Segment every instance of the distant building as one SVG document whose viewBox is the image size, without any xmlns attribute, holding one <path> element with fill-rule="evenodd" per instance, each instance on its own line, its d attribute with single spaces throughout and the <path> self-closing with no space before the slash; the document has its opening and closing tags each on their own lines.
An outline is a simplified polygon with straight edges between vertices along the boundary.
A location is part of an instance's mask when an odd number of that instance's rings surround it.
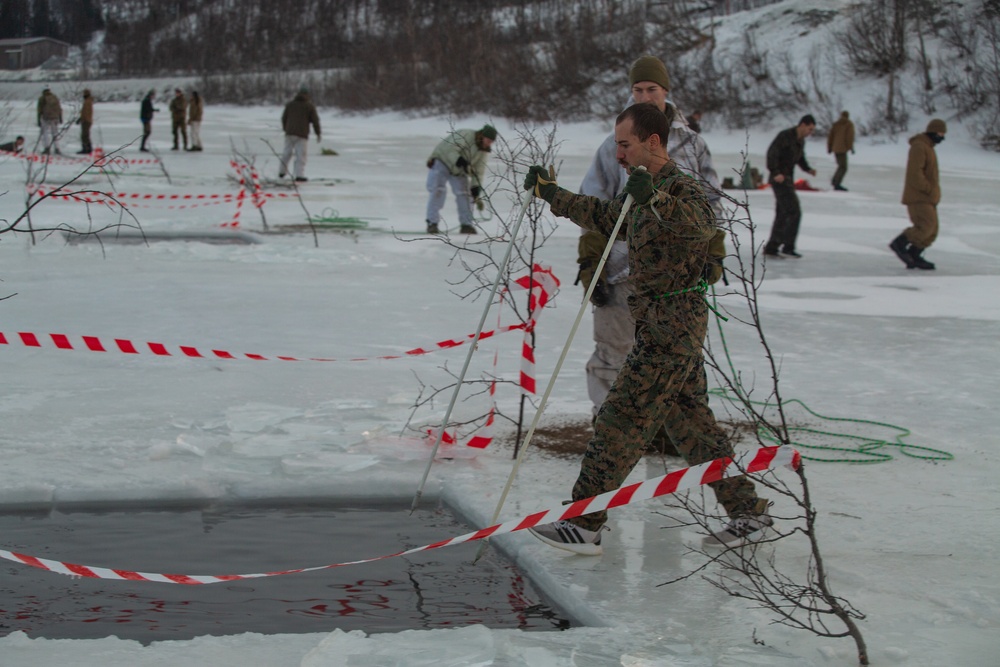
<svg viewBox="0 0 1000 667">
<path fill-rule="evenodd" d="M 34 68 L 42 64 L 52 57 L 67 58 L 70 48 L 70 44 L 48 37 L 30 37 L 26 38 L 0 39 L 0 70 L 17 70 Z"/>
</svg>

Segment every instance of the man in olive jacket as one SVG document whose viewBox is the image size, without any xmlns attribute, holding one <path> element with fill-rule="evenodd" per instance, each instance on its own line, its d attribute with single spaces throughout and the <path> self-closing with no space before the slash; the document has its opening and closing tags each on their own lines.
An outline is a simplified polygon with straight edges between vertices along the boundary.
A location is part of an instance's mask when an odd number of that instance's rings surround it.
<svg viewBox="0 0 1000 667">
<path fill-rule="evenodd" d="M 841 114 L 840 118 L 832 125 L 827 138 L 827 152 L 834 154 L 837 164 L 837 169 L 832 178 L 832 184 L 835 191 L 848 191 L 841 184 L 848 169 L 847 151 L 854 153 L 854 144 L 855 130 L 853 122 L 849 118 L 849 112 L 845 110 Z"/>
<path fill-rule="evenodd" d="M 188 146 L 188 142 L 186 126 L 186 121 L 187 101 L 181 89 L 177 88 L 174 96 L 169 105 L 169 109 L 171 114 L 173 142 L 172 150 L 179 150 L 178 133 L 183 137 L 183 149 L 187 150 Z"/>
<path fill-rule="evenodd" d="M 285 145 L 280 164 L 279 178 L 283 178 L 289 170 L 288 165 L 294 153 L 295 158 L 294 167 L 294 177 L 296 182 L 304 182 L 308 180 L 304 172 L 307 160 L 307 141 L 309 136 L 310 126 L 315 130 L 317 142 L 321 142 L 321 129 L 318 115 L 315 105 L 311 102 L 307 87 L 302 86 L 291 101 L 286 105 L 281 118 L 282 126 L 285 136 Z"/>
<path fill-rule="evenodd" d="M 801 219 L 801 209 L 794 185 L 793 171 L 796 165 L 815 177 L 816 173 L 804 158 L 805 139 L 814 132 L 816 123 L 812 115 L 806 114 L 799 122 L 797 126 L 784 130 L 777 135 L 768 148 L 766 160 L 768 169 L 770 173 L 769 182 L 776 198 L 776 212 L 769 239 L 764 249 L 764 255 L 777 258 L 780 250 L 782 255 L 798 258 L 802 256 L 794 250 Z"/>
<path fill-rule="evenodd" d="M 479 130 L 459 129 L 452 132 L 436 146 L 426 163 L 429 170 L 425 186 L 430 194 L 426 210 L 427 233 L 439 234 L 440 213 L 446 197 L 446 189 L 449 184 L 456 198 L 461 234 L 476 234 L 477 230 L 473 223 L 472 201 L 480 211 L 486 206 L 482 199 L 484 174 L 491 147 L 497 136 L 497 130 L 487 123 Z"/>
<path fill-rule="evenodd" d="M 938 164 L 936 156 L 935 146 L 944 140 L 947 129 L 945 121 L 933 118 L 928 124 L 925 132 L 911 137 L 903 193 L 901 201 L 906 206 L 912 225 L 892 241 L 889 246 L 907 267 L 934 271 L 935 265 L 922 257 L 922 252 L 933 243 L 938 233 L 937 206 L 941 198 Z"/>
</svg>

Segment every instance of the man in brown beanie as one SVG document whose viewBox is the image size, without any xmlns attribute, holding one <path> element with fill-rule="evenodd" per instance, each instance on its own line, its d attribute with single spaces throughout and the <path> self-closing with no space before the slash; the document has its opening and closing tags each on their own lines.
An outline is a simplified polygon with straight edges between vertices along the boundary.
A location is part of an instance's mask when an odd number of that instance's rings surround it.
<svg viewBox="0 0 1000 667">
<path fill-rule="evenodd" d="M 938 221 L 937 208 L 941 195 L 935 146 L 944 140 L 947 129 L 945 121 L 935 118 L 929 122 L 924 133 L 918 134 L 911 138 L 902 198 L 902 203 L 906 206 L 912 225 L 892 241 L 889 246 L 909 269 L 935 270 L 935 265 L 922 257 L 922 252 L 933 243 L 938 233 Z"/>
</svg>

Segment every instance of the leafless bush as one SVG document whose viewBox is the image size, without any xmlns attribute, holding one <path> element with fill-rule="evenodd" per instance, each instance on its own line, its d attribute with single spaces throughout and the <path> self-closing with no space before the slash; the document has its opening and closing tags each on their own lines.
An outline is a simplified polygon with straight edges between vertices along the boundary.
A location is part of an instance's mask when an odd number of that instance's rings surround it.
<svg viewBox="0 0 1000 667">
<path fill-rule="evenodd" d="M 946 94 L 961 117 L 968 118 L 968 125 L 983 147 L 992 150 L 1000 150 L 1000 5 L 994 0 L 983 0 L 951 17 L 942 33 L 950 52 L 941 57 L 938 65 Z"/>
<path fill-rule="evenodd" d="M 516 299 L 517 291 L 511 291 L 517 278 L 533 272 L 538 252 L 555 230 L 553 221 L 543 214 L 543 204 L 532 198 L 522 221 L 517 219 L 521 206 L 513 206 L 509 212 L 496 208 L 499 202 L 521 201 L 530 195 L 523 190 L 523 179 L 529 166 L 537 164 L 554 165 L 558 149 L 556 125 L 545 127 L 524 123 L 517 126 L 511 139 L 501 133 L 493 145 L 492 156 L 498 166 L 490 171 L 495 177 L 486 188 L 490 219 L 499 220 L 497 233 L 482 239 L 464 236 L 457 238 L 446 235 L 434 237 L 430 240 L 448 246 L 452 251 L 451 262 L 462 266 L 461 278 L 452 283 L 452 292 L 461 299 L 480 300 L 502 294 L 504 307 L 522 324 L 528 324 L 532 315 L 529 309 L 530 298 Z M 445 368 L 450 383 L 443 386 L 428 386 L 422 383 L 406 428 L 421 431 L 426 418 L 419 418 L 431 408 L 443 393 L 456 392 L 461 381 L 461 389 L 468 389 L 466 400 L 487 394 L 494 382 L 501 385 L 519 386 L 519 382 L 490 376 L 470 380 Z M 517 444 L 521 439 L 528 396 L 521 391 L 518 410 L 504 409 L 499 402 L 494 418 L 517 425 Z M 490 417 L 489 411 L 459 419 L 450 419 L 443 428 L 455 429 L 472 425 L 482 426 Z M 510 253 L 506 263 L 500 258 L 509 245 Z M 530 331 L 530 348 L 534 350 L 534 332 Z M 493 287 L 497 280 L 501 291 L 494 293 Z M 418 239 L 411 242 L 425 242 L 429 239 Z"/>
<path fill-rule="evenodd" d="M 795 482 L 787 482 L 781 474 L 767 473 L 754 480 L 767 488 L 774 503 L 775 535 L 761 542 L 731 547 L 720 553 L 692 547 L 692 554 L 700 562 L 687 572 L 664 583 L 673 584 L 698 576 L 731 596 L 745 600 L 767 611 L 776 623 L 829 638 L 848 637 L 855 641 L 860 665 L 869 665 L 867 647 L 857 622 L 865 617 L 848 601 L 834 594 L 819 544 L 818 513 L 811 496 L 804 466 L 799 466 Z M 732 365 L 722 339 L 722 350 L 706 343 L 705 360 L 729 398 L 729 406 L 739 423 L 749 423 L 757 445 L 764 445 L 763 434 L 785 446 L 792 441 L 779 378 L 779 364 L 769 343 L 758 302 L 758 291 L 764 279 L 765 266 L 760 256 L 762 245 L 746 202 L 728 198 L 733 213 L 723 222 L 734 251 L 725 261 L 729 282 L 717 299 L 713 290 L 712 301 L 719 313 L 728 318 L 726 326 L 748 326 L 757 338 L 770 378 L 748 378 Z M 684 519 L 669 515 L 675 526 L 695 526 L 705 534 L 717 520 L 704 500 L 690 496 L 678 498 Z"/>
</svg>

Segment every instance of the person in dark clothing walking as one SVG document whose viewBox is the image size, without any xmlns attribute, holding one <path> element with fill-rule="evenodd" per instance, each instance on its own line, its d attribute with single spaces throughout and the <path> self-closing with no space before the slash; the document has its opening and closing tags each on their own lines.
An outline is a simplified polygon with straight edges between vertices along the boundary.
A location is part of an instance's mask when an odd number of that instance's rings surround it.
<svg viewBox="0 0 1000 667">
<path fill-rule="evenodd" d="M 77 154 L 90 154 L 93 149 L 91 141 L 91 128 L 93 123 L 94 105 L 94 100 L 89 89 L 83 89 L 83 101 L 78 122 L 81 132 L 81 149 Z"/>
<path fill-rule="evenodd" d="M 813 116 L 807 114 L 801 118 L 797 126 L 784 130 L 777 135 L 768 148 L 766 160 L 769 173 L 769 182 L 776 197 L 776 212 L 769 239 L 764 249 L 764 255 L 778 258 L 779 252 L 783 255 L 797 258 L 802 256 L 794 250 L 801 219 L 801 209 L 794 185 L 793 173 L 796 165 L 815 177 L 816 173 L 805 160 L 804 147 L 805 139 L 814 132 L 816 123 Z"/>
<path fill-rule="evenodd" d="M 153 100 L 155 96 L 155 90 L 150 90 L 141 102 L 140 118 L 143 128 L 143 133 L 141 142 L 140 151 L 145 152 L 150 152 L 146 146 L 147 140 L 151 133 L 151 124 L 154 113 L 158 111 L 153 105 Z"/>
</svg>

